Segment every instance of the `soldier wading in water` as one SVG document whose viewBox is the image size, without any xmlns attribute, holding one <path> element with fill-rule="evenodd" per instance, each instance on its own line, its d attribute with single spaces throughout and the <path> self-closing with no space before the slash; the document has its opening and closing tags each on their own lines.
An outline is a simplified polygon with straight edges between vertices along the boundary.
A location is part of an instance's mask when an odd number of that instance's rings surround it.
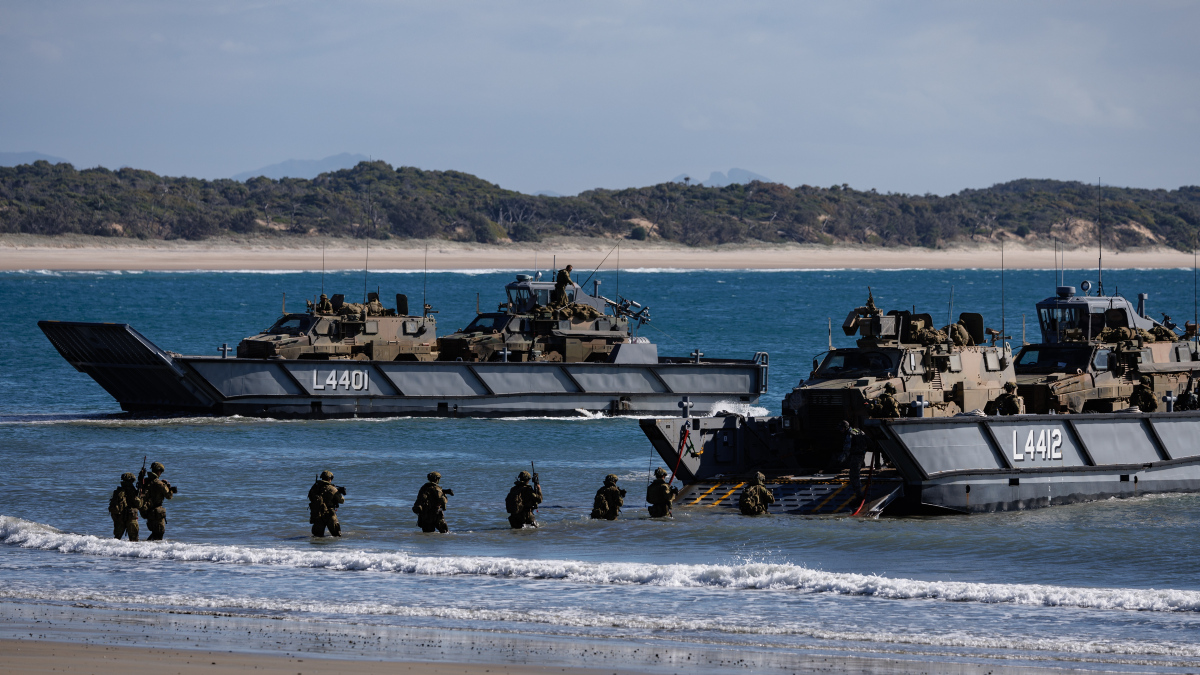
<svg viewBox="0 0 1200 675">
<path fill-rule="evenodd" d="M 121 485 L 113 491 L 108 508 L 114 524 L 114 538 L 119 539 L 127 533 L 129 541 L 136 543 L 139 539 L 138 513 L 142 506 L 142 501 L 135 483 L 135 477 L 133 473 L 127 472 L 121 475 Z"/>
<path fill-rule="evenodd" d="M 742 514 L 753 516 L 767 513 L 769 505 L 774 503 L 775 499 L 772 492 L 762 484 L 766 478 L 762 473 L 756 472 L 749 482 L 751 483 L 743 489 L 738 501 L 738 506 Z"/>
<path fill-rule="evenodd" d="M 443 489 L 439 484 L 441 476 L 439 472 L 434 471 L 427 475 L 428 482 L 423 485 L 420 489 L 412 509 L 418 516 L 417 524 L 424 532 L 428 533 L 436 531 L 442 533 L 448 532 L 448 527 L 444 518 L 444 511 L 449 501 L 445 498 L 454 494 L 451 489 Z"/>
<path fill-rule="evenodd" d="M 324 537 L 327 527 L 331 536 L 340 537 L 340 524 L 337 517 L 337 507 L 344 502 L 345 488 L 333 485 L 334 476 L 331 471 L 326 470 L 321 472 L 308 494 L 310 513 L 310 522 L 312 526 L 312 535 L 316 537 Z"/>
<path fill-rule="evenodd" d="M 162 540 L 165 535 L 166 516 L 164 501 L 171 499 L 179 490 L 160 477 L 165 470 L 164 465 L 157 461 L 151 464 L 150 473 L 140 492 L 141 506 L 141 512 L 151 533 L 147 540 L 152 541 Z"/>
<path fill-rule="evenodd" d="M 520 529 L 527 525 L 537 527 L 534 511 L 542 501 L 542 494 L 538 480 L 538 474 L 521 471 L 505 499 L 505 503 L 510 525 L 513 529 Z M 532 478 L 533 484 L 529 484 Z"/>
<path fill-rule="evenodd" d="M 626 492 L 624 489 L 615 486 L 619 479 L 615 474 L 610 474 L 605 477 L 603 486 L 596 492 L 591 518 L 593 519 L 616 520 L 620 512 Z"/>
<path fill-rule="evenodd" d="M 655 479 L 647 488 L 646 501 L 649 505 L 649 513 L 651 517 L 667 517 L 672 515 L 671 504 L 680 490 L 676 487 L 668 484 L 666 478 L 668 474 L 665 469 L 660 467 L 655 469 Z"/>
</svg>

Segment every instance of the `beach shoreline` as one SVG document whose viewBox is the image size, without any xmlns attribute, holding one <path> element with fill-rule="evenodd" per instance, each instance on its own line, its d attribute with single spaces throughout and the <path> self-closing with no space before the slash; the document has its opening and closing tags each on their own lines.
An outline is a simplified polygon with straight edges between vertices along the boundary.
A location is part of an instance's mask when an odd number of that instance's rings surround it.
<svg viewBox="0 0 1200 675">
<path fill-rule="evenodd" d="M 713 247 L 689 247 L 658 242 L 620 241 L 619 252 L 613 250 L 619 241 L 601 238 L 559 237 L 536 243 L 486 245 L 435 240 L 370 241 L 336 238 L 223 238 L 200 241 L 150 241 L 71 235 L 57 237 L 0 234 L 0 271 L 44 270 L 63 271 L 299 271 L 363 269 L 365 265 L 376 271 L 519 270 L 550 269 L 556 265 L 574 264 L 577 269 L 591 270 L 604 261 L 604 268 L 621 270 L 667 269 L 705 270 L 710 269 L 780 270 L 831 269 L 1001 269 L 1001 249 L 997 246 L 939 249 L 854 247 L 844 246 L 741 244 Z M 1193 254 L 1170 249 L 1150 248 L 1104 253 L 1105 269 L 1192 268 Z M 1009 269 L 1055 269 L 1057 265 L 1053 247 L 1006 244 L 1002 264 Z M 1098 263 L 1097 251 L 1090 249 L 1067 250 L 1063 258 L 1066 269 L 1093 269 Z"/>
</svg>

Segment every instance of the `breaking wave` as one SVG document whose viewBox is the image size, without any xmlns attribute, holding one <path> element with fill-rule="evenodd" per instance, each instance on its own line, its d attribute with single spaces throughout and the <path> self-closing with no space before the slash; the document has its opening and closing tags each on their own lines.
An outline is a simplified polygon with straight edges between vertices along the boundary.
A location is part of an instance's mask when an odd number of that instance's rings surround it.
<svg viewBox="0 0 1200 675">
<path fill-rule="evenodd" d="M 470 575 L 518 579 L 546 579 L 593 584 L 639 585 L 680 588 L 757 589 L 863 596 L 895 600 L 926 600 L 1161 612 L 1200 612 L 1200 591 L 1160 589 L 1093 588 L 1030 584 L 1008 584 L 918 580 L 815 570 L 792 564 L 750 563 L 731 565 L 665 564 L 522 559 L 478 556 L 416 556 L 408 554 L 361 551 L 326 551 L 168 542 L 130 542 L 62 532 L 50 526 L 9 516 L 0 516 L 0 543 L 31 549 L 120 558 L 277 566 L 444 576 Z"/>
</svg>

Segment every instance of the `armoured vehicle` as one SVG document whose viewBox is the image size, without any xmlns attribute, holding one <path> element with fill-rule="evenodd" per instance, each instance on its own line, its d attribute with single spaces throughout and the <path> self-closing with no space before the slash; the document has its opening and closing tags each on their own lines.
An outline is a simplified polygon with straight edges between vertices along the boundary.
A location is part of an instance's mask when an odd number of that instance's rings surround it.
<svg viewBox="0 0 1200 675">
<path fill-rule="evenodd" d="M 600 281 L 596 280 L 591 295 L 578 288 L 567 288 L 567 303 L 560 307 L 551 306 L 549 298 L 555 284 L 538 280 L 529 275 L 522 274 L 506 286 L 507 302 L 500 304 L 497 312 L 481 313 L 463 330 L 438 339 L 438 360 L 479 362 L 496 361 L 542 362 L 606 362 L 618 345 L 649 344 L 648 340 L 633 336 L 633 330 L 649 321 L 649 310 L 634 302 L 620 298 L 614 301 L 599 295 Z"/>
<path fill-rule="evenodd" d="M 1027 413 L 1110 412 L 1127 408 L 1134 388 L 1144 376 L 1151 379 L 1155 400 L 1169 394 L 1176 396 L 1193 390 L 1200 368 L 1197 352 L 1196 325 L 1189 322 L 1184 335 L 1176 334 L 1175 326 L 1165 314 L 1162 322 L 1149 318 L 1146 308 L 1148 294 L 1139 294 L 1137 306 L 1122 296 L 1089 296 L 1090 283 L 1082 283 L 1085 295 L 1077 295 L 1073 286 L 1058 286 L 1055 295 L 1036 304 L 1041 343 L 1024 345 L 1016 359 L 1018 390 L 1025 402 Z"/>
<path fill-rule="evenodd" d="M 342 294 L 333 295 L 327 308 L 309 300 L 307 313 L 285 313 L 269 328 L 256 335 L 245 338 L 237 345 L 236 354 L 238 358 L 261 358 L 384 361 L 430 361 L 436 357 L 436 320 L 426 306 L 421 316 L 409 316 L 407 296 L 397 293 L 395 308 L 384 308 L 379 302 L 378 293 L 371 292 L 366 303 L 346 303 Z"/>
<path fill-rule="evenodd" d="M 1167 321 L 1155 322 L 1146 316 L 1144 294 L 1136 310 L 1121 296 L 1074 297 L 1073 289 L 1060 288 L 1054 297 L 1037 304 L 1044 343 L 1025 346 L 1015 360 L 994 330 L 991 345 L 955 345 L 927 332 L 897 311 L 883 316 L 871 303 L 850 313 L 842 328 L 861 335 L 854 350 L 832 350 L 815 364 L 813 373 L 786 397 L 782 416 L 759 418 L 729 414 L 708 418 L 643 419 L 640 425 L 661 457 L 686 484 L 677 501 L 683 506 L 732 507 L 750 471 L 763 471 L 778 500 L 770 510 L 806 514 L 853 513 L 972 512 L 1021 509 L 1158 492 L 1200 492 L 1200 412 L 1174 408 L 1176 402 L 1196 402 L 1190 395 L 1198 358 L 1195 328 L 1190 323 L 1182 341 Z M 902 417 L 872 417 L 870 402 L 881 379 L 896 386 Z M 1025 400 L 1019 414 L 998 417 L 995 403 L 998 386 L 1015 379 Z M 1133 382 L 1150 375 L 1161 412 L 1148 413 L 1128 405 Z M 976 343 L 982 325 L 976 315 L 963 314 L 959 322 Z M 936 386 L 948 373 L 956 379 L 952 387 Z"/>
<path fill-rule="evenodd" d="M 632 334 L 631 327 L 648 321 L 648 310 L 631 302 L 574 292 L 565 308 L 546 309 L 548 285 L 523 276 L 508 287 L 509 301 L 501 312 L 482 315 L 437 350 L 436 325 L 427 305 L 420 316 L 409 315 L 402 295 L 394 311 L 345 303 L 337 309 L 316 304 L 308 313 L 284 315 L 271 329 L 242 341 L 234 358 L 223 345 L 220 356 L 184 355 L 160 349 L 128 324 L 39 321 L 39 326 L 60 354 L 78 370 L 91 376 L 128 411 L 303 418 L 390 416 L 577 416 L 583 414 L 658 415 L 676 412 L 681 395 L 689 397 L 704 411 L 756 402 L 768 387 L 768 354 L 759 352 L 750 359 L 708 359 L 698 350 L 690 356 L 659 357 L 656 344 Z M 488 320 L 493 328 L 475 330 Z"/>
</svg>

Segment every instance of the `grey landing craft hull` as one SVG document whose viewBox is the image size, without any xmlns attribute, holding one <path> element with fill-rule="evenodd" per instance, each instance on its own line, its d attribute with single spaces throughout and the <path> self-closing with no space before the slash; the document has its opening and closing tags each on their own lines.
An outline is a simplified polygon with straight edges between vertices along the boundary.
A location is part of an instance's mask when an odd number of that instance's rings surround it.
<svg viewBox="0 0 1200 675">
<path fill-rule="evenodd" d="M 127 324 L 42 321 L 38 324 L 62 356 L 77 369 L 91 376 L 129 412 L 204 414 L 291 418 L 426 416 L 501 417 L 512 416 L 579 416 L 581 412 L 623 415 L 659 415 L 677 412 L 683 396 L 689 397 L 698 410 L 739 403 L 756 403 L 767 387 L 767 361 L 765 353 L 752 360 L 711 360 L 659 359 L 654 363 L 499 363 L 249 359 L 176 355 L 161 350 Z"/>
<path fill-rule="evenodd" d="M 890 466 L 877 472 L 865 498 L 849 499 L 849 474 L 793 476 L 780 439 L 785 434 L 780 417 L 749 418 L 733 415 L 702 419 L 642 419 L 640 425 L 670 470 L 677 465 L 686 487 L 681 505 L 709 506 L 716 497 L 725 497 L 717 506 L 735 504 L 743 479 L 750 471 L 762 470 L 779 500 L 770 511 L 821 514 L 861 512 L 914 513 L 972 513 L 1018 510 L 1159 493 L 1200 492 L 1200 412 L 1125 413 L 871 420 L 864 429 Z M 682 425 L 688 425 L 693 451 L 679 452 Z M 862 469 L 860 481 L 867 486 L 869 469 Z"/>
</svg>

